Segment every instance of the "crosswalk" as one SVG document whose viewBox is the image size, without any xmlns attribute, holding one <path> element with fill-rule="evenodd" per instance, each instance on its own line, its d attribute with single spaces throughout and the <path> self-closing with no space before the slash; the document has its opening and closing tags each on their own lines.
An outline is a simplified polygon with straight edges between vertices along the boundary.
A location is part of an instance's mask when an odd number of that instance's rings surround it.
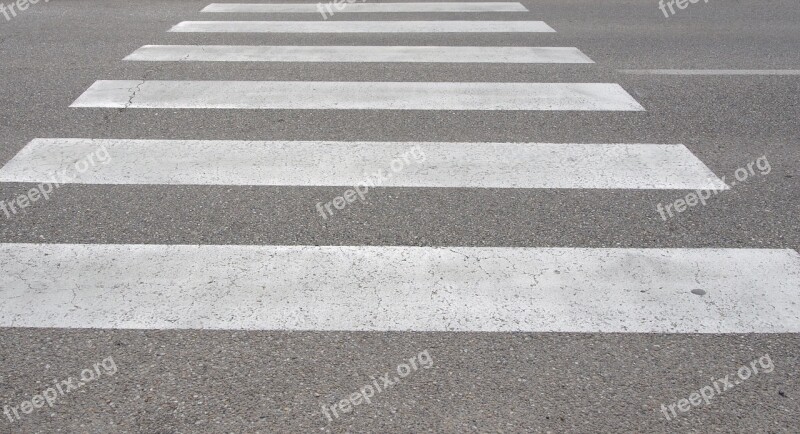
<svg viewBox="0 0 800 434">
<path fill-rule="evenodd" d="M 396 110 L 503 110 L 640 111 L 645 109 L 618 85 L 611 83 L 468 83 L 424 82 L 326 82 L 304 81 L 169 81 L 101 80 L 96 82 L 70 106 L 73 107 L 144 108 L 227 109 L 319 109 Z"/>
<path fill-rule="evenodd" d="M 401 13 L 424 12 L 526 12 L 527 8 L 517 2 L 406 2 L 402 3 L 350 3 L 340 8 L 333 8 L 338 13 L 389 13 L 394 12 Z M 269 4 L 215 3 L 207 6 L 200 12 L 221 13 L 320 13 L 317 4 Z"/>
<path fill-rule="evenodd" d="M 232 46 L 210 45 L 147 45 L 138 49 L 123 59 L 131 61 L 159 61 L 190 62 L 203 61 L 226 62 L 381 62 L 432 63 L 500 63 L 523 64 L 554 63 L 593 63 L 591 59 L 575 47 L 473 47 L 443 46 Z"/>
<path fill-rule="evenodd" d="M 173 32 L 212 33 L 525 33 L 554 32 L 556 31 L 542 21 L 317 21 L 254 21 L 185 21 L 177 24 L 168 31 Z"/>
<path fill-rule="evenodd" d="M 6 244 L 0 249 L 0 327 L 366 331 L 474 331 L 686 333 L 800 332 L 800 254 L 790 249 L 496 247 L 149 245 L 119 244 Z M 82 185 L 150 185 L 351 187 L 363 182 L 370 172 L 385 167 L 412 148 L 420 153 L 381 183 L 380 187 L 503 189 L 725 190 L 729 187 L 681 143 L 477 143 L 473 142 L 305 141 L 178 140 L 107 138 L 41 138 L 33 140 L 0 169 L 0 182 L 44 183 L 99 147 L 112 157 L 75 174 L 65 182 Z M 642 112 L 646 109 L 618 83 L 323 81 L 275 81 L 194 80 L 171 76 L 169 80 L 97 80 L 70 104 L 74 109 L 335 110 L 389 110 Z M 287 62 L 549 64 L 593 64 L 578 47 L 388 46 L 145 45 L 124 58 L 128 62 Z M 546 22 L 524 19 L 528 9 L 514 2 L 430 2 L 426 3 L 352 3 L 342 13 L 442 12 L 476 14 L 487 12 L 516 14 L 514 21 L 326 21 L 183 21 L 168 30 L 174 33 L 224 33 L 347 34 L 416 34 L 555 33 Z M 205 14 L 319 13 L 316 4 L 214 3 L 201 10 Z"/>
<path fill-rule="evenodd" d="M 793 250 L 718 249 L 445 248 L 441 247 L 299 246 L 62 245 L 0 244 L 0 255 L 12 258 L 0 280 L 8 301 L 0 315 L 0 323 L 25 327 L 166 328 L 383 331 L 388 330 L 438 331 L 625 332 L 737 333 L 800 329 L 795 307 L 800 300 L 797 288 L 800 260 Z M 719 306 L 712 310 L 689 291 L 701 285 Z M 781 280 L 789 272 L 795 279 Z"/>
<path fill-rule="evenodd" d="M 364 181 L 366 171 L 382 167 L 411 148 L 419 151 L 406 160 L 398 160 L 403 167 L 380 185 L 387 187 L 649 189 L 725 190 L 729 187 L 682 145 L 626 144 L 600 144 L 377 142 L 271 142 L 235 141 L 37 139 L 31 142 L 0 170 L 0 181 L 47 183 L 53 173 L 60 173 L 70 169 L 74 162 L 99 148 L 114 157 L 73 175 L 68 183 L 100 184 L 243 185 L 308 186 L 351 186 Z"/>
</svg>

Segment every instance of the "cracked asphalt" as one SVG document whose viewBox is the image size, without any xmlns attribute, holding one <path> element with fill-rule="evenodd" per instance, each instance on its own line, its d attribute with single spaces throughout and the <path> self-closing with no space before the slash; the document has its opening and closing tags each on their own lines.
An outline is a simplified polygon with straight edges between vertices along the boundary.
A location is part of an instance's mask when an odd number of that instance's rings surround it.
<svg viewBox="0 0 800 434">
<path fill-rule="evenodd" d="M 333 140 L 594 143 L 683 143 L 716 174 L 731 179 L 737 168 L 766 155 L 773 169 L 665 222 L 654 207 L 681 198 L 686 192 L 663 190 L 602 190 L 390 188 L 371 191 L 370 200 L 337 212 L 336 219 L 320 220 L 312 205 L 341 194 L 341 187 L 166 186 L 162 185 L 64 185 L 49 201 L 37 203 L 13 219 L 0 219 L 0 239 L 3 243 L 597 247 L 800 248 L 800 76 L 672 76 L 623 74 L 622 69 L 800 69 L 800 9 L 794 0 L 699 2 L 665 19 L 655 0 L 560 0 L 522 1 L 532 16 L 558 30 L 552 34 L 417 34 L 331 35 L 166 33 L 178 21 L 209 19 L 199 12 L 209 0 L 56 0 L 34 4 L 8 22 L 0 15 L 0 159 L 4 164 L 35 137 L 279 140 Z M 800 337 L 796 334 L 724 334 L 385 332 L 327 332 L 43 329 L 5 328 L 0 329 L 0 406 L 15 406 L 111 357 L 117 370 L 112 374 L 100 367 L 92 381 L 13 422 L 0 414 L 0 432 L 42 433 L 503 432 L 724 432 L 793 433 L 800 427 Z M 648 110 L 634 113 L 582 112 L 464 112 L 450 111 L 75 109 L 68 106 L 96 80 L 223 80 L 617 82 Z M 597 63 L 573 65 L 283 63 L 123 62 L 122 57 L 147 44 L 376 45 L 575 46 Z M 322 412 L 425 350 L 433 362 L 332 421 Z M 774 365 L 668 421 L 660 406 L 675 403 L 768 354 Z M 14 197 L 32 185 L 0 182 L 0 200 Z M 378 14 L 335 15 L 336 20 L 384 19 Z M 434 19 L 431 14 L 406 13 L 396 19 Z M 480 19 L 505 20 L 512 14 L 484 13 Z M 315 19 L 303 14 L 281 14 L 278 19 Z M 254 19 L 244 14 L 224 14 L 227 20 Z M 460 14 L 437 14 L 435 19 L 459 19 Z"/>
</svg>

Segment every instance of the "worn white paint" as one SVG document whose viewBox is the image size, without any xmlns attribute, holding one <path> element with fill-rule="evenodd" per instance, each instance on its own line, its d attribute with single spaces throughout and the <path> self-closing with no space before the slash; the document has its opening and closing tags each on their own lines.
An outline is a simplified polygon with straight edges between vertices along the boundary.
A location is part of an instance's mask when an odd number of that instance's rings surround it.
<svg viewBox="0 0 800 434">
<path fill-rule="evenodd" d="M 542 21 L 184 21 L 171 28 L 170 32 L 278 33 L 511 33 L 554 32 L 556 31 Z"/>
<path fill-rule="evenodd" d="M 71 107 L 148 108 L 269 109 L 348 109 L 425 110 L 577 110 L 639 111 L 645 109 L 618 84 L 610 83 L 463 83 L 441 82 L 331 82 L 309 81 L 160 81 L 102 80 L 96 82 L 73 103 Z"/>
<path fill-rule="evenodd" d="M 255 62 L 418 62 L 441 63 L 512 63 L 527 64 L 550 63 L 593 63 L 593 61 L 575 47 L 471 47 L 449 46 L 236 46 L 214 45 L 147 45 L 138 49 L 124 59 L 130 61 L 174 61 Z"/>
<path fill-rule="evenodd" d="M 0 170 L 0 182 L 47 182 L 53 173 L 67 173 L 72 175 L 71 183 L 106 184 L 286 185 L 293 186 L 352 186 L 378 176 L 365 176 L 379 171 L 388 178 L 378 184 L 383 187 L 520 188 L 659 189 L 728 189 L 726 185 L 683 145 L 633 144 L 463 143 L 419 142 L 225 141 L 48 139 L 34 139 Z M 73 164 L 102 148 L 108 156 L 105 161 L 91 166 L 81 174 L 74 169 Z"/>
<path fill-rule="evenodd" d="M 745 249 L 678 249 L 395 247 L 176 245 L 0 244 L 0 327 L 14 327 L 364 331 L 399 331 L 693 333 L 800 333 L 800 256 L 793 250 Z M 690 291 L 702 288 L 707 294 L 699 296 Z"/>
<path fill-rule="evenodd" d="M 359 3 L 343 2 L 340 9 L 333 4 L 331 8 L 334 14 L 347 13 L 393 13 L 398 12 L 402 13 L 423 12 L 525 12 L 529 10 L 520 3 L 516 2 L 415 2 L 393 3 Z M 201 12 L 216 13 L 321 13 L 321 9 L 327 13 L 328 9 L 324 7 L 329 1 L 317 3 L 214 3 L 204 8 Z M 323 4 L 322 9 L 317 4 Z"/>
</svg>

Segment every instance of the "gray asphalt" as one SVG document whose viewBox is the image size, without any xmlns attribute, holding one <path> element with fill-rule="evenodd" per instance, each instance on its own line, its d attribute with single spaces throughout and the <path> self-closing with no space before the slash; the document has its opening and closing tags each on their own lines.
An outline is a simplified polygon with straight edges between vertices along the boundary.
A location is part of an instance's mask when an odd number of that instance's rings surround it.
<svg viewBox="0 0 800 434">
<path fill-rule="evenodd" d="M 0 219 L 0 242 L 99 243 L 349 245 L 800 248 L 800 76 L 687 77 L 622 74 L 621 69 L 800 69 L 800 9 L 797 1 L 699 2 L 666 19 L 655 1 L 525 1 L 529 18 L 548 22 L 558 33 L 523 35 L 306 35 L 178 34 L 165 31 L 182 20 L 223 19 L 198 12 L 211 1 L 56 1 L 37 3 L 9 22 L 0 18 L 0 162 L 6 162 L 35 137 L 297 140 L 466 141 L 517 141 L 599 143 L 683 143 L 718 175 L 730 178 L 736 169 L 766 154 L 772 170 L 664 223 L 654 205 L 682 197 L 678 191 L 437 189 L 397 188 L 374 190 L 367 202 L 351 206 L 324 222 L 313 207 L 341 193 L 341 188 L 170 186 L 64 186 L 48 202 L 39 202 L 11 220 Z M 506 333 L 357 333 L 0 329 L 0 405 L 15 405 L 111 356 L 119 372 L 98 379 L 17 421 L 0 420 L 0 432 L 138 432 L 145 433 L 226 432 L 798 432 L 800 425 L 800 340 L 797 335 L 698 335 Z M 69 109 L 69 104 L 97 79 L 204 80 L 486 81 L 509 82 L 619 82 L 648 111 L 620 113 L 227 110 L 153 110 Z M 597 63 L 588 65 L 304 64 L 145 63 L 120 61 L 143 44 L 203 44 L 576 46 Z M 416 372 L 343 417 L 328 422 L 320 406 L 335 403 L 426 349 L 433 359 L 433 367 Z M 660 405 L 673 403 L 766 354 L 774 361 L 774 372 L 760 374 L 667 422 Z M 17 196 L 33 185 L 0 182 L 0 200 Z M 393 19 L 464 19 L 462 14 L 393 14 Z M 225 13 L 225 19 L 318 19 L 304 14 L 263 17 Z M 339 14 L 335 20 L 386 19 L 380 14 Z M 518 14 L 488 13 L 466 19 L 520 19 Z"/>
</svg>

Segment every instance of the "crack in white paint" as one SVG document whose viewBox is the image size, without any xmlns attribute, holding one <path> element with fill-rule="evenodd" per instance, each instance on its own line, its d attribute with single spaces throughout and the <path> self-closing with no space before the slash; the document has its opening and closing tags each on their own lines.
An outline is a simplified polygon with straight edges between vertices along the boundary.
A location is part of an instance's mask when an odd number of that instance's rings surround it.
<svg viewBox="0 0 800 434">
<path fill-rule="evenodd" d="M 187 21 L 181 22 L 171 28 L 170 32 L 250 33 L 313 33 L 317 34 L 328 33 L 541 33 L 551 33 L 556 31 L 542 21 L 258 21 L 251 20 L 247 21 Z"/>
<path fill-rule="evenodd" d="M 34 139 L 0 170 L 0 182 L 48 182 L 51 173 L 71 168 L 74 161 L 102 147 L 111 158 L 73 176 L 72 183 L 103 184 L 284 185 L 297 186 L 353 186 L 365 181 L 364 173 L 373 173 L 377 168 L 388 168 L 393 160 L 413 149 L 415 153 L 399 172 L 381 183 L 381 187 L 492 188 L 698 189 L 721 190 L 729 188 L 683 145 L 635 144 L 465 143 L 419 142 L 228 141 L 136 140 L 111 139 Z"/>
<path fill-rule="evenodd" d="M 591 59 L 575 47 L 491 47 L 433 46 L 262 46 L 222 45 L 147 45 L 141 47 L 126 57 L 125 61 L 149 61 L 153 62 L 174 61 L 244 62 L 376 62 L 449 63 L 505 63 L 528 64 L 544 63 L 565 64 L 594 63 Z"/>
<path fill-rule="evenodd" d="M 85 328 L 297 330 L 344 331 L 472 331 L 698 333 L 800 333 L 800 256 L 793 250 L 751 249 L 652 249 L 558 248 L 281 246 L 0 244 L 0 326 Z M 690 292 L 699 285 L 707 292 L 701 297 Z"/>
<path fill-rule="evenodd" d="M 424 12 L 432 13 L 443 12 L 525 12 L 529 11 L 521 3 L 515 2 L 410 2 L 396 3 L 392 2 L 380 3 L 355 3 L 349 2 L 341 10 L 337 7 L 333 9 L 334 14 L 351 13 L 401 13 Z M 275 3 L 265 4 L 243 3 L 212 3 L 200 11 L 206 13 L 309 13 L 320 14 L 320 7 L 316 4 L 304 3 Z"/>
<path fill-rule="evenodd" d="M 592 111 L 644 111 L 643 107 L 617 83 L 508 83 L 438 82 L 351 82 L 285 81 L 169 81 L 151 80 L 141 84 L 124 80 L 97 80 L 70 107 L 104 107 L 212 109 L 302 109 L 404 110 L 497 110 Z M 129 87 L 140 86 L 136 103 L 126 104 L 129 98 Z"/>
</svg>

